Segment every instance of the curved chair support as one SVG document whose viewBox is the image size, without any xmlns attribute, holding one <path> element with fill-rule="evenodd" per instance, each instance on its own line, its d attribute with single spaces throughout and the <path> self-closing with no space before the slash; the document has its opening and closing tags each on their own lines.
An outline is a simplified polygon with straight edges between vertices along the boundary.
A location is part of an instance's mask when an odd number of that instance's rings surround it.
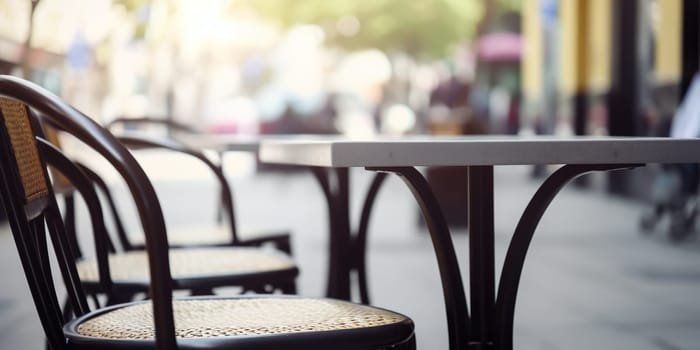
<svg viewBox="0 0 700 350">
<path fill-rule="evenodd" d="M 62 195 L 64 204 L 63 219 L 67 240 L 74 258 L 77 259 L 83 258 L 83 253 L 77 241 L 77 234 L 75 218 L 75 201 L 74 194 L 75 186 L 72 185 L 62 173 L 57 174 L 51 174 L 53 179 L 52 183 L 54 192 Z M 41 122 L 41 116 L 31 111 L 30 110 L 29 115 L 32 128 L 35 132 L 35 138 L 40 139 L 49 140 L 52 144 L 56 145 L 60 142 L 54 128 L 48 127 L 44 127 Z"/>
<path fill-rule="evenodd" d="M 72 192 L 63 193 L 64 213 L 64 224 L 66 228 L 66 232 L 68 233 L 68 239 L 71 246 L 71 250 L 75 258 L 82 258 L 83 254 L 81 249 L 77 241 L 77 234 L 75 218 L 75 198 Z"/>
<path fill-rule="evenodd" d="M 101 177 L 90 168 L 80 163 L 76 163 L 87 177 L 92 181 L 95 186 L 100 189 L 106 200 L 106 202 L 109 207 L 117 234 L 118 238 L 123 250 L 128 251 L 135 249 L 130 242 L 126 233 L 126 231 L 123 225 L 121 217 L 118 211 L 110 189 Z"/>
<path fill-rule="evenodd" d="M 506 255 L 499 283 L 496 304 L 496 312 L 497 332 L 500 332 L 495 337 L 497 349 L 513 349 L 512 341 L 513 323 L 517 293 L 520 279 L 526 255 L 537 225 L 551 202 L 562 188 L 570 181 L 579 176 L 592 171 L 606 171 L 632 168 L 642 166 L 642 164 L 611 164 L 605 165 L 589 164 L 581 165 L 564 165 L 547 178 L 534 195 L 526 208 L 517 225 Z"/>
<path fill-rule="evenodd" d="M 52 144 L 44 139 L 37 138 L 37 143 L 48 164 L 56 169 L 71 181 L 84 199 L 88 203 L 87 207 L 92 225 L 99 276 L 101 288 L 109 294 L 112 292 L 112 283 L 108 259 L 108 254 L 110 250 L 109 240 L 103 219 L 101 205 L 96 192 L 80 169 Z"/>
<path fill-rule="evenodd" d="M 413 167 L 392 167 L 388 168 L 368 167 L 367 170 L 393 172 L 400 176 L 408 186 L 420 206 L 431 236 L 441 278 L 447 316 L 450 350 L 467 349 L 469 336 L 469 314 L 461 276 L 456 255 L 448 227 L 437 200 L 428 183 L 421 173 Z"/>
<path fill-rule="evenodd" d="M 379 190 L 388 174 L 381 172 L 377 172 L 366 194 L 361 214 L 360 221 L 355 241 L 355 247 L 356 257 L 355 265 L 357 269 L 360 299 L 363 304 L 370 304 L 366 271 L 366 250 L 367 234 L 371 212 Z"/>
</svg>

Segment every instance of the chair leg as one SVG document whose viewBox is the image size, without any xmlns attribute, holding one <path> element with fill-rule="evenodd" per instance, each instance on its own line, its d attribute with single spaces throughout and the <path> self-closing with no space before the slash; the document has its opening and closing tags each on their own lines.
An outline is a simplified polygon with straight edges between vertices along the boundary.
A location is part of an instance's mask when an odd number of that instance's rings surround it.
<svg viewBox="0 0 700 350">
<path fill-rule="evenodd" d="M 279 288 L 283 294 L 296 294 L 297 292 L 296 283 L 295 281 L 291 281 L 291 282 L 279 284 Z"/>
<path fill-rule="evenodd" d="M 275 245 L 277 249 L 289 255 L 290 256 L 292 256 L 292 252 L 290 239 L 287 236 L 287 239 L 275 242 Z"/>
<path fill-rule="evenodd" d="M 72 317 L 71 316 L 73 312 L 73 309 L 68 297 L 66 296 L 64 299 L 62 309 L 62 315 L 64 322 L 65 322 L 69 321 Z M 45 350 L 53 350 L 50 343 L 47 338 L 46 340 L 45 338 L 45 347 L 44 345 Z"/>
<path fill-rule="evenodd" d="M 406 350 L 416 350 L 417 347 L 415 338 L 415 334 L 412 334 L 410 338 L 403 342 L 399 344 L 396 344 L 389 346 L 381 348 L 379 349 L 385 350 L 385 349 Z"/>
<path fill-rule="evenodd" d="M 99 300 L 98 295 L 93 293 L 94 294 L 90 294 L 89 297 L 92 298 L 93 304 L 94 302 L 94 306 L 97 310 L 97 308 L 101 308 L 102 306 Z"/>
<path fill-rule="evenodd" d="M 66 322 L 72 319 L 73 309 L 68 297 L 66 296 L 63 303 L 62 314 L 64 322 Z"/>
</svg>

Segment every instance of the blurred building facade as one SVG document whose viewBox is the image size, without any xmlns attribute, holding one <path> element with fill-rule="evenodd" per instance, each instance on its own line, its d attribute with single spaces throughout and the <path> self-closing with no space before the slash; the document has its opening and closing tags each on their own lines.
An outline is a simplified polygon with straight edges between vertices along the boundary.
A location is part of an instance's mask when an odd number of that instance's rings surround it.
<svg viewBox="0 0 700 350">
<path fill-rule="evenodd" d="M 523 79 L 524 113 L 527 121 L 524 127 L 533 128 L 539 123 L 546 124 L 545 129 L 552 132 L 575 134 L 610 134 L 609 123 L 619 117 L 606 114 L 609 94 L 615 87 L 617 76 L 625 64 L 638 67 L 640 114 L 634 118 L 634 126 L 624 126 L 636 135 L 652 133 L 651 120 L 643 113 L 654 112 L 661 107 L 659 102 L 654 100 L 655 95 L 663 93 L 673 94 L 681 79 L 681 29 L 683 0 L 640 1 L 568 0 L 523 0 L 523 35 L 526 41 L 524 57 L 522 63 Z M 621 17 L 636 17 L 634 32 L 622 32 Z M 634 43 L 635 51 L 627 54 L 624 62 L 620 61 L 619 55 L 624 42 Z M 582 94 L 588 107 L 582 114 L 577 112 L 576 101 Z M 630 3 L 634 6 L 621 6 L 615 3 Z M 623 11 L 633 9 L 631 13 Z"/>
<path fill-rule="evenodd" d="M 622 0 L 618 1 L 596 0 L 525 0 L 522 4 L 523 24 L 522 28 L 525 46 L 522 64 L 523 116 L 521 126 L 523 132 L 570 135 L 668 136 L 668 128 L 683 93 L 683 80 L 697 70 L 697 43 L 691 39 L 699 34 L 697 1 L 677 0 Z M 610 178 L 611 191 L 630 194 L 645 180 L 626 177 L 619 180 L 615 175 Z M 695 27 L 683 28 L 684 21 L 695 23 Z"/>
</svg>

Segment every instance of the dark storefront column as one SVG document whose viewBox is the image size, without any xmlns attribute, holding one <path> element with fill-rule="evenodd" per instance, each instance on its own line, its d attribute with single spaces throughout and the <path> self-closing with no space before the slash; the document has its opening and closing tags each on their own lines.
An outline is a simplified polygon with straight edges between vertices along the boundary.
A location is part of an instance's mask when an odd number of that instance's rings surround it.
<svg viewBox="0 0 700 350">
<path fill-rule="evenodd" d="M 700 44 L 700 1 L 696 0 L 684 0 L 682 12 L 682 66 L 680 88 L 680 94 L 681 100 L 685 95 L 693 78 L 694 74 L 700 70 L 700 52 L 699 48 Z"/>
<path fill-rule="evenodd" d="M 617 0 L 610 3 L 613 7 L 612 16 L 612 55 L 611 84 L 609 100 L 609 111 L 608 126 L 609 134 L 615 136 L 636 136 L 636 125 L 639 114 L 639 107 L 638 86 L 641 81 L 638 73 L 639 69 L 638 51 L 638 15 L 639 7 L 638 0 Z"/>
<path fill-rule="evenodd" d="M 637 124 L 640 117 L 639 98 L 639 85 L 643 82 L 639 73 L 639 41 L 638 37 L 639 19 L 639 5 L 638 0 L 618 0 L 610 2 L 612 7 L 611 83 L 608 104 L 609 115 L 608 120 L 608 131 L 611 136 L 637 136 Z M 633 190 L 630 185 L 630 175 L 619 172 L 610 172 L 608 179 L 608 192 L 625 195 L 631 195 Z"/>
</svg>

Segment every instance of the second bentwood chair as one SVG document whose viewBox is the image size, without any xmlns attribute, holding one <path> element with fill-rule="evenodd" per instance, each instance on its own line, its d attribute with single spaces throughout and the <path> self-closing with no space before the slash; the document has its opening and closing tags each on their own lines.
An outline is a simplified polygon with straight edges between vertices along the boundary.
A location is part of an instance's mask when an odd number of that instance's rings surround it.
<svg viewBox="0 0 700 350">
<path fill-rule="evenodd" d="M 125 250 L 118 252 L 101 219 L 102 211 L 99 199 L 91 182 L 84 173 L 92 174 L 109 198 L 109 192 L 99 178 L 86 167 L 80 168 L 63 155 L 57 148 L 42 143 L 45 159 L 54 171 L 54 191 L 61 190 L 67 209 L 73 208 L 73 193 L 65 190 L 74 187 L 84 200 L 91 216 L 95 256 L 84 256 L 75 229 L 72 214 L 65 215 L 66 231 L 74 256 L 77 260 L 77 269 L 86 292 L 93 296 L 106 295 L 106 305 L 129 301 L 138 293 L 146 293 L 149 286 L 147 257 L 146 250 L 127 246 L 123 230 L 119 230 L 117 235 Z M 273 292 L 278 290 L 290 294 L 296 293 L 295 279 L 299 271 L 290 258 L 282 252 L 255 247 L 215 246 L 173 248 L 170 252 L 171 267 L 174 279 L 172 288 L 189 291 L 193 295 L 212 295 L 217 287 L 238 287 L 241 292 Z M 47 126 L 51 121 L 36 124 L 35 130 L 39 133 L 44 130 L 43 135 L 57 142 L 56 138 L 51 136 L 55 129 Z M 113 202 L 108 200 L 114 217 L 118 215 Z M 70 312 L 70 305 L 65 309 Z"/>
<path fill-rule="evenodd" d="M 87 294 L 96 296 L 102 294 L 107 296 L 107 305 L 131 300 L 136 293 L 147 292 L 149 286 L 147 256 L 144 250 L 117 251 L 104 226 L 100 202 L 90 180 L 83 174 L 81 169 L 67 158 L 56 147 L 39 138 L 44 157 L 55 173 L 72 183 L 85 201 L 91 218 L 95 253 L 94 257 L 84 257 L 74 231 L 65 230 L 77 263 L 77 270 Z M 173 274 L 173 288 L 188 290 L 194 295 L 212 295 L 214 287 L 229 286 L 238 286 L 244 291 L 270 292 L 278 289 L 285 293 L 295 293 L 295 278 L 298 271 L 291 259 L 280 252 L 254 247 L 188 247 L 188 248 L 170 248 L 171 267 Z"/>
<path fill-rule="evenodd" d="M 162 126 L 166 128 L 168 135 L 180 133 L 203 136 L 200 131 L 167 118 L 141 117 L 143 118 L 116 118 L 104 127 L 113 132 L 121 127 L 121 133 L 115 134 L 123 144 L 130 148 L 163 149 L 190 156 L 202 162 L 206 167 L 210 169 L 218 181 L 220 191 L 220 195 L 217 201 L 217 225 L 193 225 L 169 232 L 169 241 L 171 246 L 199 245 L 226 245 L 259 246 L 265 244 L 270 244 L 276 248 L 291 255 L 290 232 L 283 230 L 271 231 L 238 227 L 235 212 L 234 199 L 232 187 L 224 175 L 223 168 L 224 151 L 217 150 L 215 159 L 207 155 L 202 151 L 188 146 L 178 141 L 176 137 L 155 138 L 144 133 L 138 133 L 130 132 L 127 126 L 134 125 L 138 127 Z M 143 245 L 143 240 L 130 242 L 137 247 Z M 134 235 L 138 239 L 144 235 Z M 224 221 L 227 225 L 221 225 Z"/>
<path fill-rule="evenodd" d="M 291 256 L 292 252 L 291 247 L 290 233 L 284 230 L 272 231 L 254 231 L 248 230 L 241 232 L 237 224 L 234 206 L 233 192 L 229 183 L 224 174 L 221 164 L 212 160 L 201 151 L 193 149 L 182 144 L 168 139 L 156 139 L 135 134 L 133 135 L 117 136 L 118 140 L 127 147 L 134 149 L 163 149 L 185 155 L 199 161 L 211 171 L 218 183 L 220 191 L 217 210 L 224 220 L 217 220 L 208 225 L 195 224 L 175 227 L 168 232 L 170 247 L 217 246 L 245 246 L 254 247 L 269 245 Z M 82 164 L 79 164 L 84 172 L 102 193 L 111 212 L 118 241 L 125 250 L 144 250 L 145 242 L 143 232 L 128 232 L 117 207 L 113 194 L 103 179 L 96 172 Z M 69 231 L 75 231 L 75 213 L 74 198 L 71 194 L 71 186 L 65 186 L 60 176 L 57 183 L 64 194 L 65 208 L 64 217 Z M 54 126 L 43 123 L 47 139 L 57 147 L 61 148 L 60 138 Z"/>
<path fill-rule="evenodd" d="M 3 108 L 0 113 L 0 190 L 23 267 L 42 325 L 52 349 L 199 349 L 203 348 L 238 349 L 415 349 L 413 322 L 405 316 L 387 310 L 335 300 L 275 295 L 262 296 L 252 295 L 233 297 L 196 297 L 173 299 L 168 244 L 161 209 L 150 181 L 128 150 L 104 129 L 40 87 L 14 77 L 0 76 L 0 102 Z M 54 193 L 49 183 L 45 162 L 29 118 L 30 109 L 42 114 L 68 132 L 76 136 L 112 163 L 124 178 L 134 198 L 146 235 L 150 281 L 150 301 L 126 303 L 90 311 L 76 270 Z M 65 323 L 61 313 L 51 270 L 47 235 L 51 242 L 69 299 L 77 318 Z"/>
<path fill-rule="evenodd" d="M 79 168 L 56 149 L 48 148 L 45 157 L 55 171 L 55 180 L 54 190 L 60 189 L 65 200 L 64 208 L 73 209 L 74 194 L 64 189 L 75 186 L 85 201 L 89 210 L 101 212 L 100 202 L 91 183 L 95 183 L 106 196 L 116 228 L 116 236 L 123 250 L 118 252 L 104 227 L 93 227 L 93 238 L 96 254 L 92 257 L 84 257 L 76 232 L 72 213 L 68 210 L 64 216 L 74 255 L 78 260 L 77 267 L 84 286 L 90 295 L 107 295 L 106 305 L 133 300 L 134 294 L 148 291 L 147 255 L 143 246 L 132 245 L 120 223 L 119 215 L 108 188 L 99 176 L 86 167 Z M 278 291 L 288 294 L 296 293 L 296 277 L 299 271 L 289 256 L 283 252 L 232 242 L 228 244 L 171 247 L 170 256 L 175 289 L 190 291 L 192 295 L 212 295 L 214 288 L 231 286 L 239 288 L 241 292 L 264 293 Z M 45 127 L 52 122 L 44 120 L 43 124 L 47 138 L 51 138 L 54 145 L 58 142 L 55 137 L 50 137 L 55 126 Z M 108 248 L 109 252 L 97 249 L 100 244 Z M 131 139 L 132 144 L 139 139 Z"/>
</svg>

